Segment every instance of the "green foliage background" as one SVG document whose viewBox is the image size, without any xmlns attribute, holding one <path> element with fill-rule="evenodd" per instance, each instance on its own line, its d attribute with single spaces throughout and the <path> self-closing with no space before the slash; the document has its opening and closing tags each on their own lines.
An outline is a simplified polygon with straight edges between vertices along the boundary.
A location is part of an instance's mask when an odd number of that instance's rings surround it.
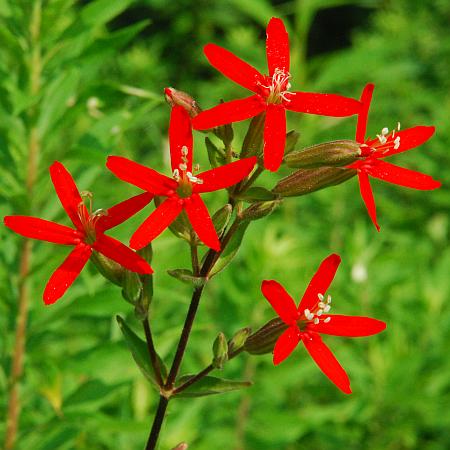
<svg viewBox="0 0 450 450">
<path fill-rule="evenodd" d="M 445 0 L 308 0 L 286 1 L 250 0 L 176 0 L 99 0 L 88 2 L 69 0 L 0 0 L 0 205 L 2 214 L 34 214 L 52 220 L 64 220 L 46 169 L 57 158 L 73 173 L 80 188 L 95 192 L 95 207 L 108 207 L 138 191 L 114 178 L 104 167 L 107 154 L 123 155 L 167 171 L 167 131 L 169 111 L 161 92 L 167 85 L 192 93 L 203 108 L 243 95 L 244 91 L 213 70 L 202 54 L 203 43 L 219 43 L 264 70 L 264 27 L 272 15 L 286 18 L 293 54 L 293 87 L 358 97 L 366 81 L 377 84 L 368 130 L 372 136 L 383 127 L 436 124 L 437 135 L 422 147 L 395 158 L 397 163 L 431 174 L 443 182 L 443 188 L 432 193 L 412 191 L 373 181 L 382 229 L 378 234 L 366 214 L 355 179 L 337 187 L 288 201 L 268 219 L 251 225 L 236 261 L 207 286 L 182 372 L 198 371 L 210 362 L 210 347 L 219 330 L 230 337 L 238 328 L 249 325 L 256 328 L 272 317 L 271 309 L 258 290 L 263 278 L 276 278 L 298 298 L 320 261 L 331 252 L 342 254 L 343 262 L 332 288 L 335 312 L 373 316 L 389 323 L 386 333 L 369 339 L 326 338 L 352 379 L 353 395 L 345 397 L 324 377 L 302 349 L 278 368 L 273 367 L 270 357 L 241 356 L 224 368 L 223 377 L 254 380 L 252 388 L 221 396 L 173 401 L 159 448 L 166 449 L 185 439 L 194 450 L 337 449 L 443 450 L 450 447 L 450 361 L 447 355 L 450 336 L 449 279 L 450 268 L 448 167 L 450 163 L 449 148 L 450 3 Z M 120 290 L 107 284 L 90 265 L 62 300 L 47 309 L 40 300 L 45 282 L 67 251 L 51 244 L 35 243 L 30 276 L 30 305 L 24 374 L 21 384 L 22 411 L 17 449 L 142 449 L 158 395 L 142 378 L 124 344 L 114 317 L 119 312 L 140 330 L 129 305 L 121 299 Z M 167 231 L 154 244 L 155 296 L 151 311 L 156 343 L 163 358 L 170 363 L 188 304 L 190 288 L 165 274 L 168 268 L 188 267 L 188 247 Z M 23 240 L 3 227 L 0 233 L 0 437 L 4 434 L 8 384 L 17 312 L 19 254 Z M 290 127 L 301 132 L 301 147 L 329 139 L 352 138 L 356 121 L 290 115 Z M 37 182 L 31 195 L 25 188 L 30 132 L 35 127 L 42 145 Z M 147 212 L 148 208 L 114 233 L 125 242 Z M 33 42 L 33 9 L 42 5 L 42 27 Z M 196 135 L 196 157 L 205 168 L 207 162 L 201 133 Z M 36 72 L 36 50 L 41 56 L 40 84 L 33 92 L 31 74 Z M 207 196 L 211 210 L 221 205 L 225 197 Z M 269 187 L 279 174 L 263 178 Z M 239 143 L 245 127 L 236 126 Z"/>
</svg>

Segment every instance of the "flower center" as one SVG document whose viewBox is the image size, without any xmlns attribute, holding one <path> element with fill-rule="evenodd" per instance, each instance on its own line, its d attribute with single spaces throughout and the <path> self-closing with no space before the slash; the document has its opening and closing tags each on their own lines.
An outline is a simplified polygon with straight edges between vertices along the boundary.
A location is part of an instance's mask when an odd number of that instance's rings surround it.
<svg viewBox="0 0 450 450">
<path fill-rule="evenodd" d="M 191 196 L 193 191 L 193 184 L 202 184 L 204 181 L 195 176 L 191 172 L 187 170 L 188 166 L 188 158 L 187 160 L 188 151 L 187 146 L 182 146 L 181 151 L 182 156 L 181 158 L 182 162 L 179 164 L 178 168 L 173 171 L 173 178 L 178 182 L 178 186 L 176 191 L 178 196 L 181 198 L 187 198 Z M 199 169 L 198 165 L 194 166 L 194 171 L 198 171 Z"/>
<path fill-rule="evenodd" d="M 260 86 L 265 89 L 265 94 L 267 97 L 267 103 L 271 103 L 280 104 L 283 100 L 288 102 L 290 101 L 288 97 L 290 93 L 289 90 L 291 86 L 289 80 L 291 76 L 289 72 L 277 68 L 272 76 L 273 77 L 266 77 L 268 84 Z"/>
<path fill-rule="evenodd" d="M 369 156 L 376 152 L 377 156 L 381 156 L 393 149 L 396 150 L 400 147 L 400 136 L 396 134 L 400 129 L 400 123 L 398 123 L 396 128 L 390 132 L 388 128 L 384 127 L 379 134 L 376 135 L 378 139 L 368 140 L 363 144 L 360 147 L 362 151 L 362 156 Z"/>
<path fill-rule="evenodd" d="M 83 229 L 85 233 L 85 242 L 88 244 L 93 244 L 96 240 L 96 224 L 100 217 L 108 215 L 107 210 L 101 209 L 92 212 L 92 204 L 93 196 L 91 192 L 87 191 L 82 191 L 80 194 L 83 201 L 78 205 L 78 215 L 80 219 Z M 88 201 L 88 208 L 86 208 L 85 202 L 86 198 Z"/>
<path fill-rule="evenodd" d="M 313 310 L 305 309 L 303 312 L 304 317 L 306 320 L 305 326 L 309 323 L 319 324 L 321 322 L 326 323 L 330 322 L 331 318 L 332 317 L 328 317 L 324 319 L 321 317 L 324 313 L 328 313 L 331 308 L 331 302 L 332 300 L 329 294 L 325 300 L 324 294 L 318 293 L 318 301 Z"/>
</svg>

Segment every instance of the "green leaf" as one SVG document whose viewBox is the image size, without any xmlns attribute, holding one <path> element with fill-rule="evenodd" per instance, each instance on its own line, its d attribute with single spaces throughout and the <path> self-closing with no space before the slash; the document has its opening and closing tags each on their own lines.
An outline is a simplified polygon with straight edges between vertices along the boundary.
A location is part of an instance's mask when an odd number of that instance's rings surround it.
<svg viewBox="0 0 450 450">
<path fill-rule="evenodd" d="M 68 72 L 65 72 L 50 84 L 46 90 L 46 94 L 42 102 L 41 112 L 37 125 L 41 136 L 45 135 L 48 130 L 53 129 L 53 125 L 60 119 L 68 108 L 68 101 L 75 95 L 80 76 L 78 70 L 72 70 Z"/>
<path fill-rule="evenodd" d="M 274 193 L 262 187 L 252 187 L 243 193 L 236 196 L 237 199 L 246 201 L 252 203 L 250 202 L 268 201 L 276 199 L 278 197 Z"/>
<path fill-rule="evenodd" d="M 215 168 L 224 164 L 225 164 L 226 161 L 224 152 L 218 148 L 217 147 L 207 136 L 205 139 L 205 143 L 208 155 L 209 161 L 212 167 Z"/>
<path fill-rule="evenodd" d="M 250 222 L 247 221 L 239 223 L 237 230 L 234 233 L 228 244 L 223 251 L 212 269 L 209 274 L 210 278 L 218 273 L 224 269 L 231 261 L 235 256 L 238 251 L 240 246 L 242 242 L 243 237 L 248 226 Z"/>
<path fill-rule="evenodd" d="M 80 14 L 80 18 L 85 24 L 97 27 L 106 23 L 124 11 L 135 0 L 98 0 L 91 2 L 83 8 Z"/>
<path fill-rule="evenodd" d="M 185 390 L 176 395 L 176 397 L 184 398 L 201 397 L 211 395 L 224 393 L 252 386 L 252 382 L 248 381 L 240 381 L 228 380 L 210 376 L 206 376 L 194 384 L 190 386 Z M 184 375 L 178 379 L 178 385 L 182 385 L 195 375 Z"/>
<path fill-rule="evenodd" d="M 147 344 L 134 333 L 120 316 L 117 316 L 116 318 L 124 337 L 128 347 L 129 348 L 136 363 L 146 378 L 154 385 L 158 388 L 159 387 L 156 381 L 155 373 L 151 364 Z M 158 355 L 158 358 L 163 380 L 165 380 L 167 374 L 167 370 L 162 360 Z"/>
<path fill-rule="evenodd" d="M 174 269 L 172 270 L 168 270 L 167 273 L 171 276 L 187 284 L 192 284 L 197 287 L 201 286 L 206 283 L 206 278 L 204 277 L 198 277 L 194 276 L 191 270 L 187 269 Z"/>
</svg>

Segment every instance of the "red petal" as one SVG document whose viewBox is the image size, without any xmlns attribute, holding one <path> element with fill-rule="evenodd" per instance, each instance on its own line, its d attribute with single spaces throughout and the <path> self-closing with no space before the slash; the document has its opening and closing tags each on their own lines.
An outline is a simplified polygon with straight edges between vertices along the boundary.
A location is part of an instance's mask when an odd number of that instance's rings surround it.
<svg viewBox="0 0 450 450">
<path fill-rule="evenodd" d="M 274 280 L 264 280 L 261 286 L 261 290 L 266 299 L 268 300 L 272 307 L 282 320 L 288 325 L 290 325 L 299 318 L 299 316 L 296 305 L 292 297 L 287 292 L 281 284 Z"/>
<path fill-rule="evenodd" d="M 314 310 L 319 301 L 318 294 L 324 295 L 332 281 L 334 277 L 341 260 L 340 256 L 336 254 L 332 254 L 324 259 L 315 273 L 306 289 L 298 308 L 298 310 L 302 315 L 305 309 Z"/>
<path fill-rule="evenodd" d="M 153 199 L 154 195 L 148 192 L 144 192 L 120 203 L 112 207 L 107 210 L 107 215 L 100 217 L 96 223 L 96 230 L 102 232 L 110 229 L 122 223 L 142 209 Z"/>
<path fill-rule="evenodd" d="M 41 240 L 64 245 L 75 245 L 79 243 L 82 236 L 80 232 L 66 226 L 38 218 L 26 216 L 5 216 L 4 221 L 5 225 L 15 232 L 21 235 L 29 238 Z"/>
<path fill-rule="evenodd" d="M 115 261 L 127 269 L 131 271 L 143 274 L 148 274 L 153 273 L 153 271 L 149 264 L 142 257 L 120 242 L 108 236 L 100 234 L 93 245 L 94 250 Z"/>
<path fill-rule="evenodd" d="M 146 246 L 169 226 L 182 210 L 182 205 L 177 197 L 173 198 L 169 198 L 159 205 L 156 209 L 138 228 L 130 239 L 130 246 L 134 249 L 140 249 Z"/>
<path fill-rule="evenodd" d="M 159 173 L 152 169 L 144 166 L 126 158 L 114 156 L 109 156 L 106 165 L 119 179 L 134 185 L 155 195 L 166 195 L 168 191 L 175 190 L 178 185 L 175 180 Z"/>
<path fill-rule="evenodd" d="M 176 169 L 180 170 L 179 165 L 183 163 L 182 157 L 183 157 L 181 149 L 186 146 L 188 152 L 185 156 L 186 159 L 187 171 L 192 172 L 192 149 L 193 143 L 191 119 L 187 111 L 181 106 L 176 106 L 172 107 L 169 130 L 169 135 L 170 149 L 172 172 Z"/>
<path fill-rule="evenodd" d="M 283 101 L 285 108 L 293 111 L 311 114 L 339 117 L 344 117 L 359 113 L 361 109 L 361 103 L 357 100 L 334 94 L 327 94 L 303 92 L 294 92 L 287 94 L 287 100 Z"/>
<path fill-rule="evenodd" d="M 221 47 L 214 44 L 207 44 L 204 48 L 204 52 L 211 65 L 231 80 L 252 91 L 257 92 L 259 83 L 264 84 L 264 76 L 261 74 L 253 67 L 239 58 L 229 51 Z"/>
<path fill-rule="evenodd" d="M 75 247 L 64 261 L 55 271 L 50 278 L 45 288 L 43 296 L 44 301 L 47 305 L 52 304 L 58 300 L 66 291 L 77 277 L 91 256 L 92 248 L 88 245 L 82 243 Z"/>
<path fill-rule="evenodd" d="M 376 206 L 368 175 L 365 171 L 358 171 L 358 176 L 361 196 L 365 204 L 369 215 L 378 231 L 380 231 L 380 228 L 377 222 Z"/>
<path fill-rule="evenodd" d="M 324 343 L 318 334 L 310 332 L 310 333 L 302 333 L 302 340 L 307 350 L 313 359 L 325 375 L 342 391 L 347 394 L 351 394 L 350 381 L 345 371 L 329 349 Z"/>
<path fill-rule="evenodd" d="M 66 211 L 71 220 L 78 229 L 82 229 L 82 224 L 79 215 L 79 205 L 84 203 L 83 202 L 77 187 L 72 177 L 65 167 L 60 162 L 56 161 L 50 166 L 49 172 L 50 171 L 51 178 L 57 194 L 63 207 Z M 85 208 L 83 204 L 82 208 Z M 85 211 L 86 215 L 87 211 Z"/>
<path fill-rule="evenodd" d="M 248 158 L 245 158 L 205 172 L 197 175 L 199 179 L 203 180 L 203 184 L 194 184 L 194 193 L 201 193 L 214 191 L 226 188 L 234 185 L 247 176 L 253 169 L 257 161 L 257 157 L 252 157 Z"/>
<path fill-rule="evenodd" d="M 397 166 L 384 161 L 376 160 L 376 164 L 372 165 L 366 169 L 368 174 L 372 176 L 383 180 L 387 182 L 406 187 L 421 190 L 432 190 L 440 187 L 441 183 L 433 179 L 431 176 Z"/>
<path fill-rule="evenodd" d="M 356 135 L 356 141 L 361 144 L 364 143 L 367 125 L 368 115 L 374 88 L 374 84 L 369 83 L 365 87 L 361 95 L 360 100 L 362 104 L 361 110 L 358 116 Z"/>
<path fill-rule="evenodd" d="M 273 364 L 276 365 L 280 364 L 282 362 L 291 354 L 298 344 L 300 340 L 301 333 L 297 325 L 293 325 L 295 326 L 291 326 L 281 334 L 276 343 L 274 347 L 273 356 Z"/>
<path fill-rule="evenodd" d="M 192 120 L 193 128 L 199 130 L 204 130 L 230 123 L 245 120 L 258 115 L 266 109 L 266 105 L 260 96 L 255 95 L 253 96 L 220 104 L 208 110 L 202 112 L 194 118 Z"/>
<path fill-rule="evenodd" d="M 207 246 L 216 251 L 220 251 L 220 242 L 208 211 L 204 203 L 198 194 L 193 194 L 190 198 L 186 199 L 184 204 L 185 210 L 194 230 L 197 234 L 200 240 Z"/>
<path fill-rule="evenodd" d="M 432 137 L 435 131 L 435 126 L 417 126 L 411 128 L 399 131 L 395 133 L 395 138 L 400 136 L 400 145 L 398 149 L 394 149 L 393 147 L 384 153 L 382 153 L 382 157 L 390 156 L 394 154 L 400 153 L 411 149 L 420 146 Z"/>
<path fill-rule="evenodd" d="M 266 32 L 267 37 L 266 42 L 266 50 L 269 73 L 271 77 L 274 74 L 275 70 L 279 69 L 289 73 L 290 67 L 289 37 L 282 20 L 278 18 L 272 18 L 269 22 Z"/>
<path fill-rule="evenodd" d="M 275 104 L 268 104 L 267 109 L 264 130 L 264 164 L 265 168 L 273 172 L 277 171 L 281 164 L 283 158 L 286 138 L 286 122 L 285 109 L 283 105 Z"/>
<path fill-rule="evenodd" d="M 308 324 L 307 329 L 313 331 L 324 334 L 339 336 L 358 337 L 370 336 L 381 332 L 386 328 L 386 324 L 383 322 L 372 318 L 355 316 L 335 315 L 321 315 L 319 324 L 314 324 L 312 323 Z M 325 319 L 330 317 L 330 321 L 328 323 L 324 323 L 322 319 Z"/>
</svg>

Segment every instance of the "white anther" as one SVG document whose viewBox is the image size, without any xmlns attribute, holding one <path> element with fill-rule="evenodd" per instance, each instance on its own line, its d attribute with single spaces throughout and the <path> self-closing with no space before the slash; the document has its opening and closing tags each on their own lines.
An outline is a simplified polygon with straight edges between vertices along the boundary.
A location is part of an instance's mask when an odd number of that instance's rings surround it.
<svg viewBox="0 0 450 450">
<path fill-rule="evenodd" d="M 324 312 L 326 313 L 330 311 L 331 307 L 330 305 L 326 305 L 323 309 Z"/>
<path fill-rule="evenodd" d="M 394 149 L 397 150 L 400 146 L 400 136 L 397 136 L 394 141 Z"/>
<path fill-rule="evenodd" d="M 180 165 L 179 163 L 179 167 L 181 171 L 186 171 L 187 169 L 187 165 L 185 163 L 181 163 Z"/>
<path fill-rule="evenodd" d="M 185 146 L 184 145 L 181 149 L 182 156 L 183 155 L 185 156 L 188 155 L 188 148 Z"/>
<path fill-rule="evenodd" d="M 381 132 L 382 135 L 385 136 L 389 133 L 389 129 L 386 127 L 384 127 Z"/>
<path fill-rule="evenodd" d="M 331 317 L 326 317 L 328 318 L 324 319 L 324 323 L 329 323 L 331 319 Z"/>
<path fill-rule="evenodd" d="M 319 302 L 318 305 L 318 307 L 323 309 L 326 305 L 325 303 L 321 302 Z"/>
<path fill-rule="evenodd" d="M 180 170 L 176 169 L 173 171 L 173 178 L 177 179 L 181 176 L 179 176 L 179 171 Z"/>
<path fill-rule="evenodd" d="M 332 299 L 331 295 L 328 295 L 327 298 L 326 302 L 328 303 L 326 304 L 331 304 L 332 300 Z"/>
<path fill-rule="evenodd" d="M 400 131 L 400 128 L 401 126 L 399 121 L 397 124 L 397 131 Z"/>
<path fill-rule="evenodd" d="M 317 316 L 321 316 L 323 314 L 324 310 L 320 309 L 319 309 L 316 314 Z"/>
<path fill-rule="evenodd" d="M 377 137 L 378 139 L 381 144 L 385 144 L 387 142 L 387 138 L 385 136 L 381 135 L 377 135 Z"/>
<path fill-rule="evenodd" d="M 200 168 L 199 164 L 195 164 L 193 167 L 193 171 L 196 172 L 198 172 Z"/>
<path fill-rule="evenodd" d="M 320 301 L 323 301 L 324 297 L 324 295 L 320 293 L 318 293 L 318 297 Z"/>
<path fill-rule="evenodd" d="M 196 177 L 197 178 L 196 183 L 199 184 L 203 184 L 204 182 L 205 181 L 201 179 Z"/>
<path fill-rule="evenodd" d="M 305 309 L 304 312 L 304 314 L 307 319 L 308 320 L 312 320 L 314 318 L 314 314 L 311 313 L 309 309 Z"/>
<path fill-rule="evenodd" d="M 319 318 L 316 317 L 314 320 L 314 324 L 317 324 L 315 325 L 319 324 Z"/>
</svg>

